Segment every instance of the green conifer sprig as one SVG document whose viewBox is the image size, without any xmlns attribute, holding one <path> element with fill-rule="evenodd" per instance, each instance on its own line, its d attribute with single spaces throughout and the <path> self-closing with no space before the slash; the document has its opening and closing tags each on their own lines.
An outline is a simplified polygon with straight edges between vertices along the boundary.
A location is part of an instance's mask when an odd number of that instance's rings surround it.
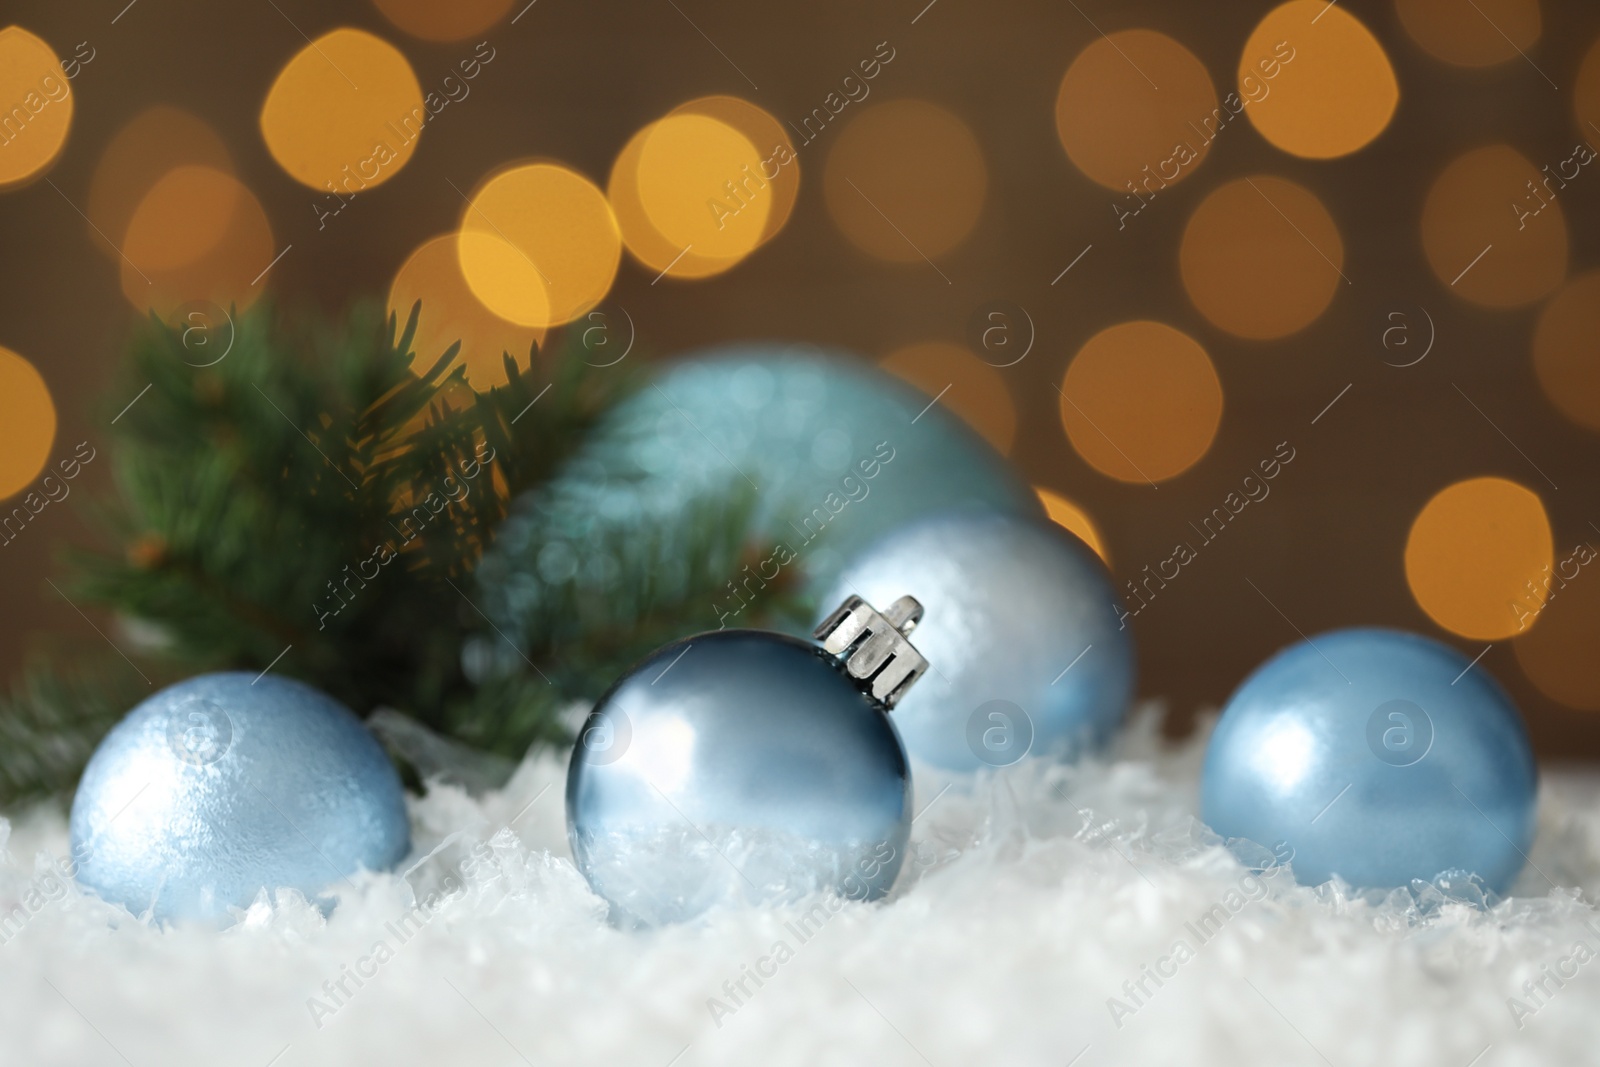
<svg viewBox="0 0 1600 1067">
<path fill-rule="evenodd" d="M 387 706 L 438 732 L 515 759 L 532 744 L 565 738 L 558 712 L 574 702 L 593 698 L 632 660 L 660 642 L 716 624 L 710 604 L 750 551 L 752 502 L 737 492 L 686 503 L 678 524 L 563 548 L 579 555 L 571 581 L 556 585 L 544 611 L 513 635 L 496 628 L 478 608 L 473 569 L 516 497 L 551 485 L 609 407 L 630 392 L 640 376 L 621 367 L 593 368 L 573 346 L 553 360 L 532 349 L 524 365 L 505 355 L 506 384 L 476 393 L 467 384 L 456 344 L 430 363 L 412 354 L 419 308 L 404 323 L 359 306 L 338 327 L 256 306 L 197 349 L 195 338 L 152 317 L 135 330 L 115 398 L 144 393 L 112 426 L 111 455 L 116 494 L 95 508 L 116 549 L 71 552 L 62 586 L 84 609 L 106 608 L 121 622 L 118 644 L 156 685 L 205 670 L 271 670 L 308 681 L 363 714 Z M 100 737 L 149 686 L 123 677 L 127 665 L 88 669 L 84 653 L 33 669 L 0 704 L 0 803 L 69 787 Z M 491 666 L 468 677 L 463 649 L 491 650 Z"/>
<path fill-rule="evenodd" d="M 454 345 L 418 376 L 411 372 L 416 309 L 402 332 L 364 307 L 336 332 L 302 320 L 276 324 L 267 310 L 239 316 L 232 350 L 212 366 L 198 368 L 181 332 L 153 320 L 138 331 L 131 347 L 125 390 L 153 387 L 119 422 L 111 451 L 119 498 L 106 515 L 124 552 L 75 555 L 74 595 L 155 627 L 162 657 L 180 670 L 263 667 L 282 656 L 274 670 L 304 678 L 358 709 L 382 703 L 424 715 L 460 685 L 459 619 L 467 574 L 514 491 L 560 462 L 562 443 L 576 440 L 605 401 L 603 386 L 567 371 L 552 384 L 541 419 L 512 420 L 535 395 L 536 359 L 520 369 L 508 360 L 508 384 L 477 396 L 466 386 Z"/>
<path fill-rule="evenodd" d="M 106 655 L 115 663 L 87 655 L 75 658 L 71 670 L 62 670 L 54 659 L 40 658 L 29 664 L 7 694 L 0 694 L 0 801 L 9 802 L 70 791 L 99 740 L 135 702 L 150 692 L 145 682 L 108 650 Z"/>
</svg>

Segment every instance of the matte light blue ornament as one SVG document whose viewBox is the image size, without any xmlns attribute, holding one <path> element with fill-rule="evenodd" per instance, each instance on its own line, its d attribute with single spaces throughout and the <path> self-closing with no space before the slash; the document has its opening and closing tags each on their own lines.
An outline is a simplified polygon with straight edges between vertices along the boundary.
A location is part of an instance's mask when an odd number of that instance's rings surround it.
<svg viewBox="0 0 1600 1067">
<path fill-rule="evenodd" d="M 564 544 L 600 545 L 647 530 L 656 541 L 670 536 L 699 501 L 747 493 L 755 510 L 753 535 L 785 547 L 765 568 L 763 584 L 781 569 L 786 578 L 826 584 L 852 555 L 882 534 L 928 514 L 964 507 L 1033 517 L 1043 514 L 1037 498 L 993 449 L 957 417 L 909 386 L 857 358 L 805 344 L 749 343 L 714 348 L 669 365 L 656 380 L 609 411 L 553 484 L 518 500 L 476 572 L 486 612 L 507 632 L 517 634 L 522 621 L 560 601 L 562 583 L 572 578 L 577 555 Z M 723 607 L 729 627 L 740 625 L 738 592 L 728 590 Z M 666 590 L 674 586 L 670 544 L 658 580 Z"/>
<path fill-rule="evenodd" d="M 822 604 L 854 592 L 872 603 L 903 590 L 924 603 L 928 617 L 915 631 L 915 642 L 933 668 L 896 709 L 895 720 L 910 755 L 942 768 L 960 770 L 1013 764 L 1029 753 L 1068 757 L 1108 741 L 1124 717 L 1134 686 L 1134 649 L 1130 631 L 1119 624 L 1116 595 L 1102 562 L 1079 539 L 1052 523 L 984 513 L 950 513 L 925 519 L 888 534 L 852 558 Z"/>
<path fill-rule="evenodd" d="M 409 827 L 400 779 L 381 747 L 347 708 L 311 686 L 276 675 L 218 673 L 194 677 L 165 689 L 136 706 L 104 739 L 86 767 L 71 809 L 71 838 L 79 883 L 138 915 L 150 911 L 157 920 L 221 918 L 229 907 L 247 907 L 262 888 L 293 887 L 311 896 L 361 869 L 385 871 L 409 852 Z"/>
<path fill-rule="evenodd" d="M 921 661 L 898 632 L 885 631 L 839 663 L 811 642 L 771 632 L 732 629 L 704 634 L 665 646 L 627 673 L 596 705 L 572 753 L 566 792 L 569 837 L 577 865 L 620 926 L 651 926 L 689 920 L 721 904 L 768 904 L 826 890 L 840 899 L 873 900 L 888 892 L 903 861 L 910 827 L 911 785 L 907 760 L 884 700 L 870 692 L 879 652 L 891 658 L 875 681 Z"/>
<path fill-rule="evenodd" d="M 1219 834 L 1272 847 L 1288 843 L 1297 880 L 1317 885 L 1336 874 L 1356 887 L 1392 888 L 1444 875 L 1475 874 L 1493 891 L 1504 893 L 1523 866 L 1535 831 L 1537 774 L 1523 722 L 1508 696 L 1482 668 L 1438 641 L 1399 631 L 1361 628 L 1335 631 L 1289 647 L 1258 668 L 1232 695 L 1208 744 L 1202 780 L 1202 817 Z"/>
</svg>

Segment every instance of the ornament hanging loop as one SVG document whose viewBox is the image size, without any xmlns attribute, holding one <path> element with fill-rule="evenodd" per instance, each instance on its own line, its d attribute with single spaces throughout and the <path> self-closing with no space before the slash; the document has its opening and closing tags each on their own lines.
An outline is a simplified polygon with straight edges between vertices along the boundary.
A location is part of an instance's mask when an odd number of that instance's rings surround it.
<svg viewBox="0 0 1600 1067">
<path fill-rule="evenodd" d="M 925 608 L 914 598 L 906 594 L 900 597 L 883 612 L 883 617 L 903 635 L 909 635 L 921 621 Z"/>
<path fill-rule="evenodd" d="M 904 694 L 928 668 L 928 662 L 909 642 L 906 637 L 922 619 L 924 607 L 914 598 L 908 595 L 899 598 L 882 614 L 858 596 L 851 596 L 812 633 L 827 653 L 842 660 L 847 674 L 862 684 L 863 688 L 889 708 L 893 708 Z"/>
</svg>

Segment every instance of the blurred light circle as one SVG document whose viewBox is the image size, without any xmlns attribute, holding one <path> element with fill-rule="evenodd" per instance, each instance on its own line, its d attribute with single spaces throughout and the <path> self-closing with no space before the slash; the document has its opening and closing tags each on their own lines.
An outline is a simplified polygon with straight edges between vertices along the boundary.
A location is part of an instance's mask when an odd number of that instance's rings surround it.
<svg viewBox="0 0 1600 1067">
<path fill-rule="evenodd" d="M 75 106 L 71 85 L 55 52 L 42 39 L 16 25 L 0 29 L 0 129 L 0 189 L 20 185 L 40 176 L 59 154 L 67 139 Z"/>
<path fill-rule="evenodd" d="M 1533 337 L 1533 362 L 1539 382 L 1550 401 L 1571 420 L 1592 430 L 1600 431 L 1600 271 L 1591 271 L 1571 281 L 1554 296 L 1541 312 Z"/>
<path fill-rule="evenodd" d="M 186 165 L 168 170 L 152 187 L 135 210 L 122 251 L 143 271 L 167 271 L 197 262 L 220 245 L 228 233 L 246 190 L 232 175 L 209 167 Z"/>
<path fill-rule="evenodd" d="M 699 255 L 689 248 L 676 246 L 656 229 L 645 210 L 639 196 L 638 167 L 643 148 L 653 128 L 653 124 L 636 132 L 624 146 L 614 161 L 607 188 L 607 197 L 616 219 L 621 239 L 629 252 L 647 268 L 661 275 L 683 279 L 708 277 L 722 272 L 737 264 L 738 259 L 720 259 Z"/>
<path fill-rule="evenodd" d="M 204 166 L 227 174 L 234 173 L 234 162 L 219 136 L 207 123 L 186 111 L 159 104 L 141 112 L 122 127 L 103 152 L 91 182 L 86 208 L 94 245 L 115 259 L 135 211 L 153 186 L 176 167 L 184 165 Z"/>
<path fill-rule="evenodd" d="M 545 328 L 573 320 L 599 303 L 610 289 L 620 261 L 621 241 L 617 221 L 605 196 L 590 180 L 560 164 L 540 162 L 515 166 L 492 177 L 474 194 L 463 215 L 457 248 L 463 274 L 472 291 L 491 311 L 519 325 Z"/>
<path fill-rule="evenodd" d="M 1282 178 L 1258 175 L 1227 183 L 1210 193 L 1189 219 L 1180 248 L 1180 267 L 1184 286 L 1199 311 L 1216 326 L 1239 337 L 1273 340 L 1299 331 L 1323 313 L 1341 282 L 1344 250 L 1337 226 L 1319 199 L 1304 187 Z"/>
<path fill-rule="evenodd" d="M 1448 164 L 1431 186 L 1424 204 L 1421 223 L 1423 247 L 1433 272 L 1451 291 L 1476 304 L 1503 308 L 1527 305 L 1552 292 L 1566 276 L 1569 240 L 1562 209 L 1553 192 L 1537 196 L 1529 185 L 1542 189 L 1543 174 L 1523 156 L 1508 145 L 1498 144 L 1471 150 Z M 1528 214 L 1518 216 L 1518 205 Z"/>
<path fill-rule="evenodd" d="M 11 350 L 0 346 L 0 499 L 11 497 L 26 487 L 44 468 L 54 441 L 57 424 L 56 410 L 49 390 L 42 377 L 30 362 Z"/>
<path fill-rule="evenodd" d="M 1088 513 L 1075 503 L 1048 489 L 1036 486 L 1035 491 L 1045 509 L 1049 519 L 1075 535 L 1096 553 L 1109 568 L 1110 560 L 1101 535 Z"/>
<path fill-rule="evenodd" d="M 1408 585 L 1418 605 L 1440 626 L 1466 638 L 1491 641 L 1514 636 L 1526 625 L 1525 615 L 1539 611 L 1545 571 L 1553 562 L 1552 535 L 1546 511 L 1538 495 L 1518 483 L 1498 477 L 1480 477 L 1453 483 L 1431 498 L 1413 521 L 1405 547 L 1404 562 Z M 1526 612 L 1517 611 L 1517 603 L 1526 604 Z"/>
<path fill-rule="evenodd" d="M 653 130 L 653 124 L 638 131 L 625 145 L 614 162 L 608 185 L 607 196 L 616 218 L 621 238 L 628 251 L 646 267 L 662 276 L 684 279 L 704 278 L 727 271 L 741 261 L 738 257 L 722 258 L 701 255 L 691 248 L 677 245 L 657 230 L 646 212 L 639 196 L 638 167 L 643 148 Z"/>
<path fill-rule="evenodd" d="M 749 192 L 740 199 L 765 200 L 765 220 L 756 239 L 757 246 L 773 238 L 791 215 L 799 190 L 799 163 L 791 142 L 776 119 L 762 109 L 733 96 L 712 96 L 695 99 L 674 109 L 661 123 L 652 123 L 636 133 L 616 157 L 606 189 L 626 247 L 644 266 L 665 276 L 684 279 L 705 277 L 721 273 L 740 262 L 748 250 L 731 255 L 717 255 L 715 244 L 678 243 L 660 231 L 640 195 L 641 164 L 647 144 L 653 145 L 653 168 L 670 161 L 670 139 L 655 145 L 657 126 L 687 118 L 715 122 L 744 136 L 760 158 L 760 169 L 751 168 L 755 176 L 710 174 L 713 191 L 706 198 L 705 215 L 733 226 L 731 237 L 745 239 L 745 229 L 758 213 L 741 211 L 730 217 L 728 210 L 739 206 L 719 183 L 738 179 Z M 666 184 L 658 170 L 651 178 L 655 199 L 661 198 L 665 185 L 692 175 L 702 164 L 688 158 L 677 168 L 668 168 Z M 689 212 L 691 223 L 706 225 L 700 213 Z M 715 197 L 725 210 L 716 212 L 708 206 Z"/>
<path fill-rule="evenodd" d="M 129 222 L 122 248 L 121 285 L 126 298 L 140 311 L 153 310 L 165 318 L 181 305 L 193 301 L 208 301 L 222 307 L 250 305 L 263 291 L 257 280 L 275 256 L 271 228 L 258 198 L 230 174 L 205 166 L 185 165 L 174 168 L 155 183 L 141 200 Z"/>
<path fill-rule="evenodd" d="M 473 293 L 461 271 L 457 234 L 451 233 L 430 238 L 414 250 L 397 272 L 389 292 L 388 308 L 397 318 L 398 329 L 403 329 L 415 302 L 422 301 L 417 330 L 413 341 L 414 369 L 420 373 L 429 369 L 452 343 L 461 342 L 458 362 L 466 368 L 466 380 L 478 392 L 507 383 L 503 355 L 509 353 L 521 367 L 527 365 L 531 346 L 544 340 L 543 329 L 519 325 L 494 314 Z"/>
<path fill-rule="evenodd" d="M 760 176 L 771 183 L 771 198 L 765 226 L 760 241 L 763 245 L 777 234 L 787 222 L 795 206 L 800 186 L 800 164 L 792 142 L 779 121 L 768 112 L 741 98 L 725 95 L 713 95 L 692 100 L 674 109 L 671 115 L 697 114 L 719 121 L 741 132 L 755 146 L 764 164 Z"/>
<path fill-rule="evenodd" d="M 1600 538 L 1589 538 L 1586 542 L 1562 552 L 1551 580 L 1553 593 L 1537 617 L 1537 624 L 1518 634 L 1513 643 L 1516 659 L 1531 682 L 1546 696 L 1566 706 L 1581 710 L 1600 710 L 1600 659 L 1595 653 L 1600 647 L 1600 560 L 1596 559 Z"/>
<path fill-rule="evenodd" d="M 1291 0 L 1269 11 L 1250 35 L 1243 50 L 1238 71 L 1246 113 L 1262 136 L 1279 149 L 1297 156 L 1321 159 L 1339 157 L 1359 150 L 1378 136 L 1388 126 L 1398 102 L 1398 84 L 1388 57 L 1379 41 L 1357 17 L 1325 0 Z M 1261 81 L 1261 63 L 1279 62 L 1278 75 L 1269 81 Z M 1265 92 L 1250 93 L 1247 77 L 1262 85 Z"/>
<path fill-rule="evenodd" d="M 409 62 L 393 45 L 365 31 L 341 27 L 309 43 L 289 60 L 270 88 L 260 116 L 261 131 L 274 160 L 295 179 L 321 192 L 334 188 L 343 196 L 382 184 L 396 174 L 410 159 L 427 116 L 420 85 Z"/>
<path fill-rule="evenodd" d="M 1060 413 L 1064 429 L 1077 453 L 1099 472 L 1127 483 L 1157 482 L 1177 476 L 1198 462 L 1208 451 L 1221 420 L 1224 393 L 1210 357 L 1193 338 L 1163 323 L 1144 320 L 1121 323 L 1102 330 L 1083 345 L 1068 367 L 1061 386 Z"/>
<path fill-rule="evenodd" d="M 1585 55 L 1580 65 L 1574 90 L 1574 110 L 1581 136 L 1588 143 L 1595 144 L 1600 136 L 1600 38 L 1597 38 Z"/>
<path fill-rule="evenodd" d="M 762 158 L 755 145 L 738 130 L 714 118 L 692 113 L 669 115 L 649 127 L 639 151 L 636 176 L 638 200 L 648 223 L 668 241 L 681 249 L 687 247 L 708 258 L 738 261 L 755 249 L 761 241 L 772 203 L 770 184 L 761 177 Z"/>
<path fill-rule="evenodd" d="M 512 0 L 400 0 L 374 0 L 375 5 L 388 20 L 404 32 L 422 39 L 440 42 L 461 40 L 481 33 L 501 20 L 511 10 Z"/>
<path fill-rule="evenodd" d="M 1154 179 L 1155 184 L 1145 186 L 1149 193 L 1187 177 L 1209 151 L 1209 141 L 1223 120 L 1210 74 L 1196 56 L 1175 39 L 1148 29 L 1131 29 L 1109 34 L 1090 43 L 1073 61 L 1062 80 L 1054 107 L 1058 137 L 1074 165 L 1093 181 L 1121 193 Z M 1181 145 L 1190 150 L 1178 155 Z"/>
<path fill-rule="evenodd" d="M 967 422 L 1000 453 L 1009 454 L 1016 435 L 1016 413 L 1013 400 L 1002 373 L 959 345 L 938 340 L 907 345 L 894 350 L 880 362 L 882 368 L 913 385 Z"/>
<path fill-rule="evenodd" d="M 859 113 L 839 134 L 825 166 L 824 196 L 831 217 L 851 243 L 869 255 L 892 262 L 909 263 L 932 258 L 954 249 L 971 233 L 983 208 L 988 174 L 978 142 L 968 126 L 945 109 L 921 100 L 903 99 L 872 106 Z"/>
<path fill-rule="evenodd" d="M 458 267 L 471 292 L 492 312 L 520 327 L 543 330 L 555 322 L 551 308 L 550 281 L 526 251 L 492 231 L 464 228 L 455 235 Z"/>
<path fill-rule="evenodd" d="M 1517 57 L 1537 41 L 1541 32 L 1541 15 L 1538 0 L 1397 0 L 1397 12 L 1406 31 L 1420 46 L 1437 59 L 1462 67 L 1488 67 Z"/>
</svg>

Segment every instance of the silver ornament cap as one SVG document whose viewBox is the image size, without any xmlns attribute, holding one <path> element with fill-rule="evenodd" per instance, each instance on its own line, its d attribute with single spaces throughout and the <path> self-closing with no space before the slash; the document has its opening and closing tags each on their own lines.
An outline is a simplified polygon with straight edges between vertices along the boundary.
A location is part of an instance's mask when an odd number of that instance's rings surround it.
<svg viewBox="0 0 1600 1067">
<path fill-rule="evenodd" d="M 908 595 L 900 596 L 882 614 L 858 596 L 852 595 L 813 631 L 813 637 L 822 643 L 827 653 L 841 660 L 849 676 L 861 683 L 863 689 L 891 709 L 928 668 L 928 662 L 906 638 L 922 619 L 924 609 L 920 602 Z"/>
</svg>

